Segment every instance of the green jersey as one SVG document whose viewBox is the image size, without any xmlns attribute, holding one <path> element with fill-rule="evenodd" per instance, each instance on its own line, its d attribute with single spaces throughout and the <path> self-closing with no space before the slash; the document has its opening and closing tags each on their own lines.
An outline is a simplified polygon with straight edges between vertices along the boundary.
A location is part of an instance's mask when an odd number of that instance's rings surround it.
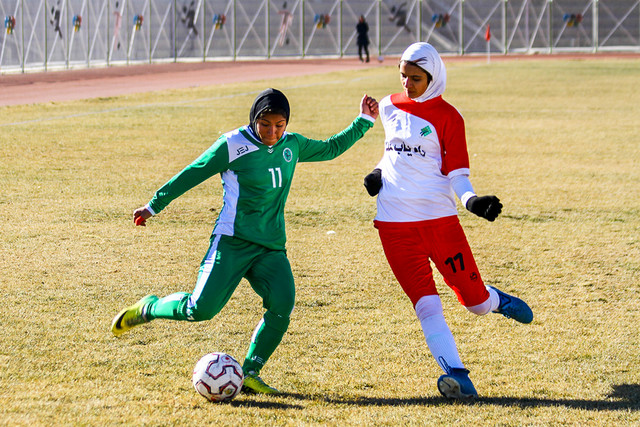
<svg viewBox="0 0 640 427">
<path fill-rule="evenodd" d="M 277 250 L 284 250 L 286 241 L 284 209 L 297 163 L 331 160 L 343 153 L 365 134 L 374 124 L 368 117 L 359 116 L 345 130 L 323 141 L 310 139 L 296 133 L 285 132 L 280 140 L 272 146 L 263 145 L 246 125 L 223 135 L 207 150 L 192 163 L 172 178 L 157 191 L 148 206 L 153 214 L 157 214 L 173 200 L 210 177 L 220 173 L 223 187 L 223 205 L 212 233 L 232 236 Z"/>
</svg>

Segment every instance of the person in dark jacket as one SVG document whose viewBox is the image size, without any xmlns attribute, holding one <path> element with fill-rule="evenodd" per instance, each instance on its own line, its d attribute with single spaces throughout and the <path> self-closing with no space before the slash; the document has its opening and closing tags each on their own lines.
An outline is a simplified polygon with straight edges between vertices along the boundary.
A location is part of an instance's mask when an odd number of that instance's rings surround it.
<svg viewBox="0 0 640 427">
<path fill-rule="evenodd" d="M 366 62 L 369 62 L 370 59 L 368 46 L 369 44 L 369 39 L 368 35 L 369 27 L 363 15 L 361 15 L 358 22 L 356 26 L 357 35 L 358 52 L 359 58 L 363 62 L 363 50 L 366 55 Z"/>
</svg>

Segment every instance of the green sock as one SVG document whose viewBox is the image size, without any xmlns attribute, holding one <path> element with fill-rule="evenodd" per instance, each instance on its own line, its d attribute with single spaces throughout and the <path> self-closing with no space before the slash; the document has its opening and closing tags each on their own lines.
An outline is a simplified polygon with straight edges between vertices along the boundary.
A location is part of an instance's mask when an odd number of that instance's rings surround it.
<svg viewBox="0 0 640 427">
<path fill-rule="evenodd" d="M 262 368 L 280 343 L 289 325 L 289 319 L 279 316 L 267 311 L 264 316 L 255 329 L 252 340 L 243 365 L 243 372 L 255 371 L 258 374 Z"/>
<path fill-rule="evenodd" d="M 191 294 L 182 292 L 172 294 L 160 299 L 155 302 L 148 305 L 146 309 L 146 316 L 149 321 L 160 318 L 162 319 L 181 320 L 188 320 L 185 312 L 186 312 L 185 308 Z"/>
</svg>

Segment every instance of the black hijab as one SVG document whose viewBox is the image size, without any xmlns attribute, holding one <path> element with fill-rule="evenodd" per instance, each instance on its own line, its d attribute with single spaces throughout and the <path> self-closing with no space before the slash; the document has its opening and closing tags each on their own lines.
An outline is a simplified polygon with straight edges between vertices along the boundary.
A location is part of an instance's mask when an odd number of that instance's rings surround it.
<svg viewBox="0 0 640 427">
<path fill-rule="evenodd" d="M 277 89 L 269 88 L 260 93 L 255 99 L 250 111 L 250 127 L 256 136 L 259 136 L 256 127 L 256 122 L 260 115 L 268 112 L 282 114 L 288 123 L 290 115 L 290 108 L 289 103 L 285 95 Z"/>
</svg>

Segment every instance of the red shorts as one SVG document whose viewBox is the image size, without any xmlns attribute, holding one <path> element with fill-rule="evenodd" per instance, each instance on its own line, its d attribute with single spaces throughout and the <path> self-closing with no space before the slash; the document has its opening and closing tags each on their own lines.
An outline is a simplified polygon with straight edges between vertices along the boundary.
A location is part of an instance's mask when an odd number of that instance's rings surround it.
<svg viewBox="0 0 640 427">
<path fill-rule="evenodd" d="M 461 304 L 468 308 L 485 302 L 490 296 L 484 285 L 465 235 L 456 215 L 437 219 L 414 222 L 389 222 L 373 221 L 378 231 L 386 257 L 395 276 L 414 306 L 422 296 L 438 294 L 433 276 L 430 260 L 432 260 L 448 286 L 455 292 Z"/>
</svg>

